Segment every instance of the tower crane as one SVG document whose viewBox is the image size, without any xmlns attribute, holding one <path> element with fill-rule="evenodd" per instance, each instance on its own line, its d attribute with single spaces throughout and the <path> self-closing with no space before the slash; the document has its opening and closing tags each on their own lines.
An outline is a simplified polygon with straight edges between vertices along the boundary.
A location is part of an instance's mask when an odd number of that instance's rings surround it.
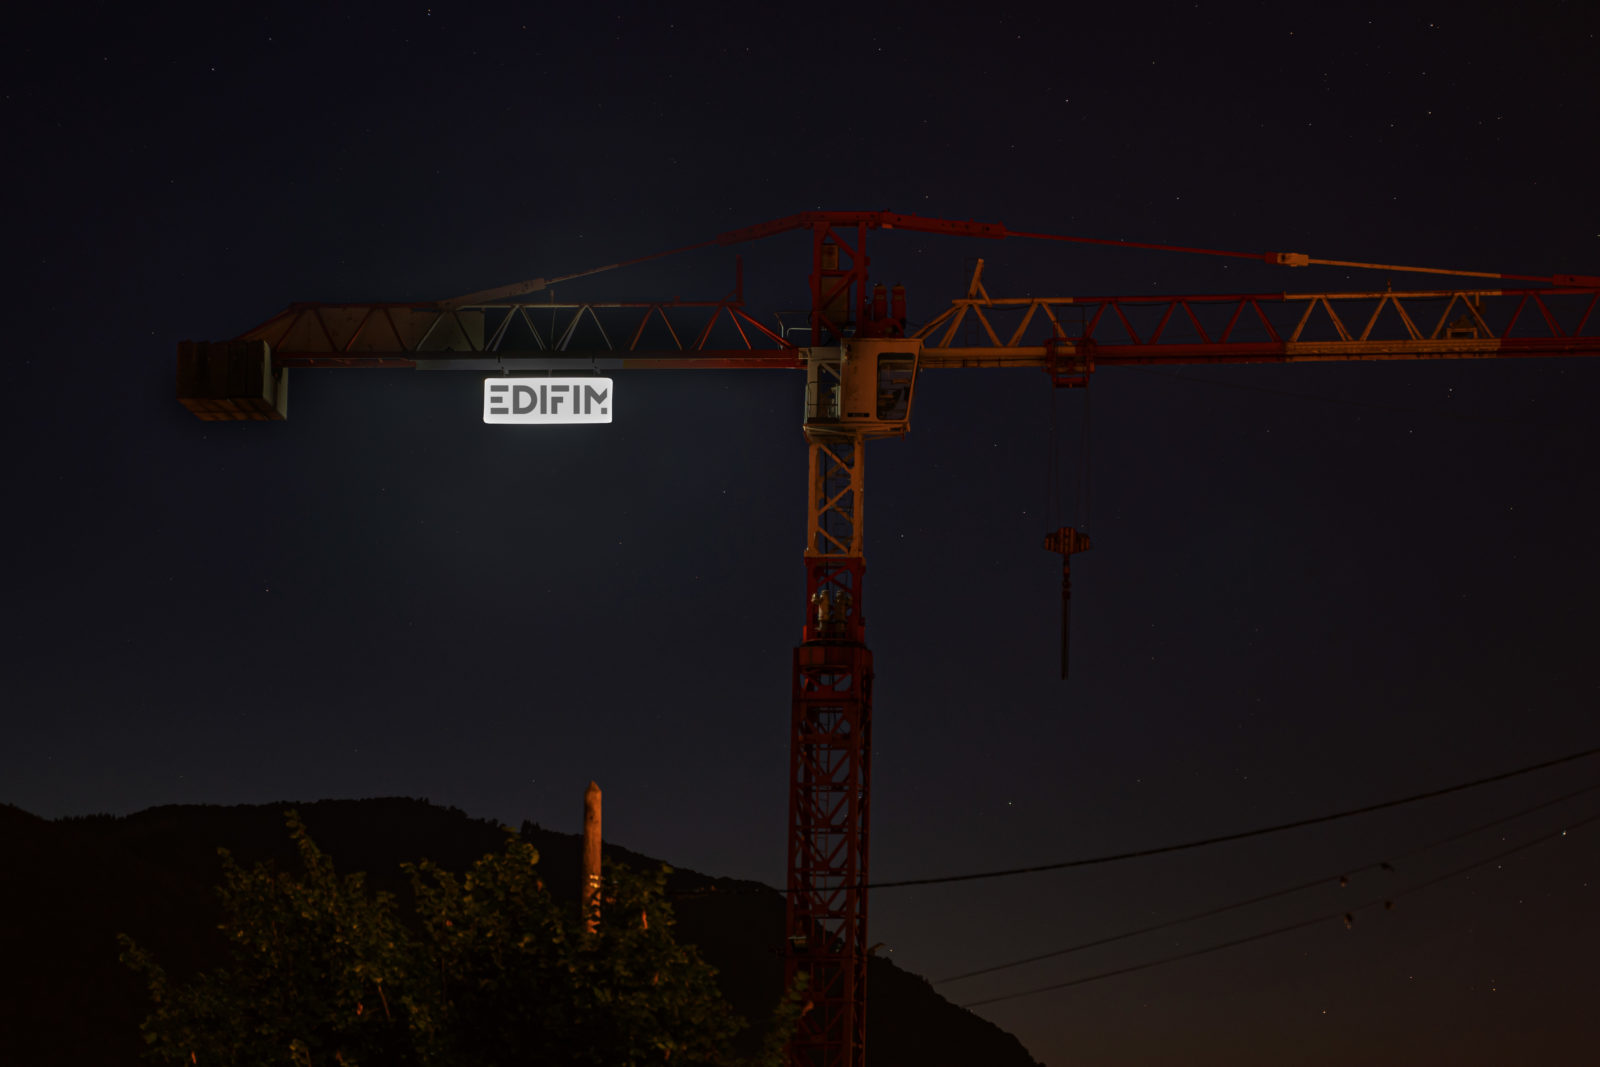
<svg viewBox="0 0 1600 1067">
<path fill-rule="evenodd" d="M 277 420 L 287 415 L 288 372 L 296 368 L 457 369 L 504 375 L 522 370 L 597 375 L 609 370 L 776 369 L 805 372 L 803 428 L 808 449 L 805 590 L 800 640 L 793 653 L 787 845 L 786 980 L 806 975 L 809 1004 L 789 1049 L 794 1067 L 860 1067 L 864 1062 L 873 661 L 865 639 L 864 466 L 866 441 L 908 432 L 919 374 L 931 368 L 1041 368 L 1053 388 L 1086 387 L 1097 368 L 1138 365 L 1600 356 L 1600 276 L 1488 273 L 1321 259 L 1300 253 L 1247 253 L 1015 231 L 1000 224 L 947 220 L 882 211 L 811 211 L 728 232 L 699 244 L 563 277 L 535 279 L 444 301 L 293 304 L 230 341 L 179 343 L 177 398 L 204 420 Z M 869 279 L 868 235 L 894 229 L 979 238 L 1062 241 L 1251 259 L 1290 268 L 1320 265 L 1430 276 L 1432 286 L 1395 290 L 1071 297 L 993 296 L 978 259 L 964 294 L 922 325 L 912 328 L 903 287 L 886 288 Z M 717 300 L 556 301 L 553 286 L 603 271 L 704 247 L 730 246 L 796 230 L 811 234 L 807 344 L 797 344 L 746 311 L 740 266 L 732 294 Z M 1071 558 L 1091 546 L 1085 532 L 1064 526 L 1046 533 L 1044 547 L 1063 558 L 1062 678 L 1067 674 L 1066 622 Z"/>
</svg>

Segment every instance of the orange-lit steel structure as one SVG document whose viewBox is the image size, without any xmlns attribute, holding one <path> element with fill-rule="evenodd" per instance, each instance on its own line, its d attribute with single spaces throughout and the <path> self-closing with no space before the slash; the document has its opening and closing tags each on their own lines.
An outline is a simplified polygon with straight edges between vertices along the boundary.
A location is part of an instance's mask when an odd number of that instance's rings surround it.
<svg viewBox="0 0 1600 1067">
<path fill-rule="evenodd" d="M 801 640 L 793 656 L 787 881 L 787 976 L 806 975 L 810 1004 L 790 1049 L 794 1067 L 860 1067 L 864 1062 L 873 659 L 865 641 L 863 515 L 865 442 L 907 432 L 919 372 L 954 367 L 1040 367 L 1056 387 L 1086 387 L 1095 369 L 1126 365 L 1600 356 L 1600 278 L 1574 275 L 1525 276 L 1324 260 L 1297 253 L 1246 253 L 1020 232 L 996 224 L 949 221 L 894 213 L 818 211 L 726 233 L 690 248 L 732 245 L 784 232 L 808 231 L 811 237 L 809 344 L 799 346 L 746 312 L 740 281 L 729 297 L 711 301 L 555 302 L 550 286 L 597 272 L 534 280 L 449 300 L 413 303 L 295 304 L 228 342 L 179 344 L 178 398 L 202 420 L 271 420 L 285 417 L 290 368 L 347 367 L 482 370 L 787 369 L 807 373 L 803 426 L 808 445 L 806 588 Z M 1251 259 L 1289 267 L 1323 265 L 1474 280 L 1474 284 L 1398 291 L 1284 292 L 1222 295 L 995 298 L 986 289 L 979 259 L 965 294 L 928 322 L 911 330 L 903 292 L 870 283 L 867 232 L 898 229 L 972 237 L 1053 240 Z M 1067 527 L 1048 532 L 1043 547 L 1063 556 L 1062 678 L 1067 674 L 1067 604 L 1071 555 L 1089 549 L 1087 535 Z"/>
</svg>

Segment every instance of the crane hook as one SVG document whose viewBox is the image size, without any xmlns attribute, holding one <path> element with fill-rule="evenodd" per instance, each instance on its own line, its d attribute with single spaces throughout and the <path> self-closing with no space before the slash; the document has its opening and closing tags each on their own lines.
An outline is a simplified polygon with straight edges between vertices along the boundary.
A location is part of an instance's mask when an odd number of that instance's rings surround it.
<svg viewBox="0 0 1600 1067">
<path fill-rule="evenodd" d="M 1087 535 L 1071 527 L 1061 527 L 1057 531 L 1047 534 L 1043 547 L 1062 556 L 1062 595 L 1060 676 L 1062 680 L 1068 679 L 1070 625 L 1070 559 L 1073 554 L 1089 550 L 1091 541 Z"/>
</svg>

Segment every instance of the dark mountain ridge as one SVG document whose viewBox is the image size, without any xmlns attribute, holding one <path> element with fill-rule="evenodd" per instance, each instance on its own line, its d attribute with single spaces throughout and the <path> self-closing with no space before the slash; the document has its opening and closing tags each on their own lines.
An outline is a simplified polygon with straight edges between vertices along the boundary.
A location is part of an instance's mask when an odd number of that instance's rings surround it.
<svg viewBox="0 0 1600 1067">
<path fill-rule="evenodd" d="M 122 817 L 101 815 L 47 821 L 10 805 L 0 805 L 0 943 L 0 1063 L 133 1065 L 139 1061 L 138 1023 L 149 1010 L 145 988 L 117 959 L 116 933 L 129 933 L 178 980 L 217 965 L 225 954 L 214 887 L 221 881 L 219 845 L 246 866 L 263 861 L 298 870 L 282 814 L 293 807 L 341 873 L 365 871 L 371 888 L 394 892 L 409 912 L 411 891 L 399 864 L 426 858 L 457 872 L 504 845 L 506 828 L 421 799 L 380 798 L 232 806 L 166 805 Z M 668 882 L 678 917 L 678 940 L 694 944 L 719 972 L 719 984 L 736 1011 L 760 1027 L 782 990 L 783 897 L 760 884 L 675 868 Z M 873 1066 L 960 1064 L 1036 1067 L 1015 1037 L 937 994 L 927 981 L 875 956 L 869 963 L 869 1048 Z M 525 823 L 520 832 L 539 849 L 544 880 L 558 896 L 577 897 L 579 838 Z M 663 861 L 607 844 L 606 857 L 649 872 Z"/>
</svg>

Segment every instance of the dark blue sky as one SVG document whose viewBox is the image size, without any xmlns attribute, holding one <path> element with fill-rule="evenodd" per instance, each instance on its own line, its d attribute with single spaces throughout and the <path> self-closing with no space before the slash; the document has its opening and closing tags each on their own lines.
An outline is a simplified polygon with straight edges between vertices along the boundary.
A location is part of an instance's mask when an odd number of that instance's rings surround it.
<svg viewBox="0 0 1600 1067">
<path fill-rule="evenodd" d="M 612 840 L 704 871 L 782 882 L 790 656 L 801 622 L 805 460 L 798 375 L 776 371 L 621 374 L 614 425 L 543 432 L 482 425 L 477 374 L 297 370 L 285 424 L 201 424 L 172 399 L 175 342 L 232 337 L 294 300 L 426 300 L 644 254 L 799 210 L 881 208 L 1050 232 L 1494 271 L 1600 273 L 1595 7 L 1403 4 L 988 7 L 941 15 L 922 5 L 555 9 L 533 5 L 287 6 L 164 15 L 80 4 L 22 16 L 4 81 L 13 308 L 4 433 L 10 465 L 0 798 L 47 816 L 171 804 L 410 794 L 492 817 L 576 830 L 583 784 L 600 781 Z M 869 448 L 866 609 L 876 666 L 873 872 L 885 879 L 1071 859 L 1308 816 L 1483 775 L 1595 745 L 1597 363 L 1579 360 L 1100 371 L 1092 389 L 1092 515 L 1093 551 L 1075 563 L 1073 680 L 1055 680 L 1058 559 L 1043 551 L 1052 402 L 1066 442 L 1067 499 L 1078 497 L 1086 400 L 1033 372 L 931 371 L 921 378 L 913 433 Z M 1593 1045 L 1600 853 L 1592 827 L 1375 913 L 1161 968 L 983 1009 L 1048 1064 L 1579 1063 Z M 1310 832 L 1081 872 L 875 894 L 871 928 L 901 964 L 932 978 L 1096 937 L 1390 856 L 1596 779 L 1585 765 Z M 979 254 L 995 296 L 1384 287 L 1386 276 L 1242 267 L 1149 253 L 883 234 L 872 245 L 877 277 L 909 285 L 913 321 L 942 310 Z M 946 990 L 959 1001 L 1129 965 L 1338 908 L 1336 888 Z M 732 254 L 709 252 L 601 277 L 570 296 L 715 298 L 731 286 Z M 1595 813 L 1593 795 L 1412 860 L 1388 882 L 1353 880 L 1362 901 Z M 806 304 L 807 249 L 793 237 L 746 249 L 746 297 L 758 318 Z"/>
</svg>

